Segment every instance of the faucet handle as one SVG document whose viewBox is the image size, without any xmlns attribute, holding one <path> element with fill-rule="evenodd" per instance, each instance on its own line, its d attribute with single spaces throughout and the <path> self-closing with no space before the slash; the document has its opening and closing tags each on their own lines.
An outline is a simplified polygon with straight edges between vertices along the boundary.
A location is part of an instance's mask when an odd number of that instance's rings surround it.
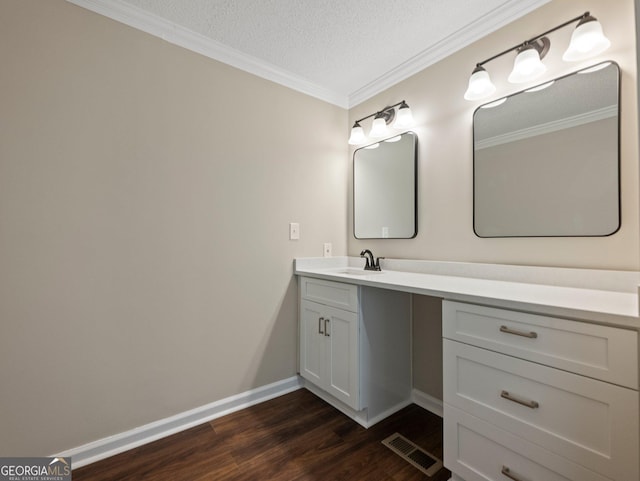
<svg viewBox="0 0 640 481">
<path fill-rule="evenodd" d="M 381 270 L 380 264 L 380 260 L 383 259 L 385 259 L 385 257 L 377 257 L 375 263 L 375 265 L 373 266 L 375 269 L 376 270 Z"/>
</svg>

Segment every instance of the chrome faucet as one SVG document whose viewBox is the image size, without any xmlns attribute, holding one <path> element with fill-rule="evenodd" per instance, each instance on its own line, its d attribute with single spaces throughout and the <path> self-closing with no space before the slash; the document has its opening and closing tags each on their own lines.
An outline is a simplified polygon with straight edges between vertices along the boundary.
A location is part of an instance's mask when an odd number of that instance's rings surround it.
<svg viewBox="0 0 640 481">
<path fill-rule="evenodd" d="M 384 257 L 379 257 L 374 261 L 373 253 L 370 250 L 366 249 L 359 253 L 361 257 L 365 258 L 366 261 L 364 269 L 365 270 L 381 271 L 380 263 L 380 259 L 384 259 Z"/>
</svg>

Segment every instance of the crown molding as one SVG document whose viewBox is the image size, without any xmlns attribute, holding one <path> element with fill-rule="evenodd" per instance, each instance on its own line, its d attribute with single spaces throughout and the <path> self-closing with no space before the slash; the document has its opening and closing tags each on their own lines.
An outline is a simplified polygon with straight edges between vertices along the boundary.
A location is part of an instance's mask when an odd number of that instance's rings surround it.
<svg viewBox="0 0 640 481">
<path fill-rule="evenodd" d="M 378 78 L 359 89 L 349 94 L 348 101 L 349 108 L 355 106 L 447 57 L 485 36 L 514 21 L 547 3 L 552 0 L 509 0 L 506 4 L 488 13 L 437 43 Z"/>
<path fill-rule="evenodd" d="M 170 43 L 187 49 L 268 80 L 343 108 L 351 108 L 452 54 L 468 45 L 547 3 L 552 0 L 510 0 L 497 9 L 490 12 L 412 58 L 348 95 L 325 88 L 264 61 L 231 48 L 221 43 L 148 12 L 119 0 L 65 0 L 68 2 L 162 39 Z"/>
<path fill-rule="evenodd" d="M 556 120 L 488 138 L 475 142 L 475 150 L 479 150 L 533 137 L 558 131 L 613 117 L 617 117 L 618 113 L 618 104 L 579 114 L 562 119 Z"/>
<path fill-rule="evenodd" d="M 327 102 L 345 108 L 349 107 L 347 96 L 325 88 L 294 75 L 269 63 L 231 48 L 210 38 L 176 24 L 139 8 L 118 0 L 65 0 L 68 2 L 121 23 L 162 39 L 170 43 L 187 49 L 265 79 Z"/>
</svg>

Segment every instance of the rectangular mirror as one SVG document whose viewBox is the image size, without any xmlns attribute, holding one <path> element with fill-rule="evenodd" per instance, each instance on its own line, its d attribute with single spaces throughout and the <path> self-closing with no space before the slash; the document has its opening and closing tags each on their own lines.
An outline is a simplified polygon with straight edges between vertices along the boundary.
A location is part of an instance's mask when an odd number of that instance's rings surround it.
<svg viewBox="0 0 640 481">
<path fill-rule="evenodd" d="M 474 195 L 474 231 L 479 237 L 604 236 L 615 233 L 620 225 L 619 98 L 619 68 L 615 63 L 605 62 L 480 107 L 475 111 L 473 123 L 474 147 L 473 181 Z"/>
<path fill-rule="evenodd" d="M 417 135 L 411 131 L 401 135 L 358 149 L 354 153 L 354 234 L 357 239 L 392 238 L 414 238 L 417 233 Z"/>
</svg>

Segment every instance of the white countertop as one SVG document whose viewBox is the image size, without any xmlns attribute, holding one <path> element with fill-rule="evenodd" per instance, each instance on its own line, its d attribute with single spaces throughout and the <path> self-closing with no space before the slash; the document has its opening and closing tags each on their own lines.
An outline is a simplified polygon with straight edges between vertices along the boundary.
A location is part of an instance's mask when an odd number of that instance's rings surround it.
<svg viewBox="0 0 640 481">
<path fill-rule="evenodd" d="M 618 326 L 639 329 L 640 325 L 638 298 L 639 273 L 624 271 L 608 271 L 520 266 L 497 266 L 488 264 L 454 263 L 422 261 L 390 260 L 382 261 L 382 273 L 359 274 L 364 262 L 360 258 L 337 257 L 333 258 L 303 258 L 295 260 L 295 274 L 299 275 L 372 287 L 401 291 L 447 299 L 565 317 Z M 344 273 L 351 269 L 358 269 L 358 274 Z"/>
</svg>

